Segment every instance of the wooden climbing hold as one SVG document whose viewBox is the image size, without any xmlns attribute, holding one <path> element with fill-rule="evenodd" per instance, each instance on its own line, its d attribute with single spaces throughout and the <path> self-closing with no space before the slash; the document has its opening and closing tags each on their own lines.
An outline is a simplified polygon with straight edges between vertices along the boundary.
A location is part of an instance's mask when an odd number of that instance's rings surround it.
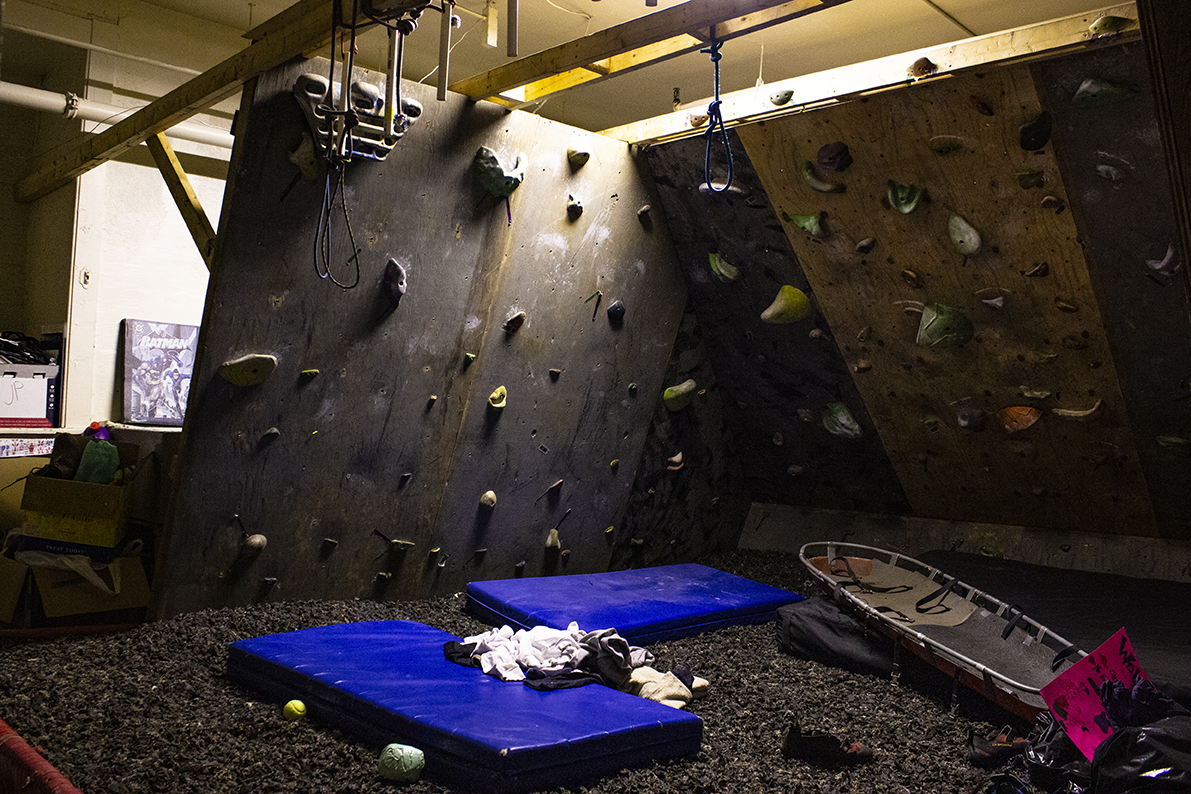
<svg viewBox="0 0 1191 794">
<path fill-rule="evenodd" d="M 277 366 L 277 357 L 267 354 L 249 354 L 224 362 L 219 366 L 219 374 L 228 382 L 241 387 L 248 387 L 258 385 L 267 380 Z"/>
</svg>

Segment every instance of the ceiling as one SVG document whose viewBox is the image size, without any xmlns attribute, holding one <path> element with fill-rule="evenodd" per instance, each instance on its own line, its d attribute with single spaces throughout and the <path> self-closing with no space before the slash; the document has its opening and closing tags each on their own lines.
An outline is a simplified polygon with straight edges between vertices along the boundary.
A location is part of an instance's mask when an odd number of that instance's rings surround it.
<svg viewBox="0 0 1191 794">
<path fill-rule="evenodd" d="M 1111 0 L 871 0 L 850 1 L 723 44 L 722 91 L 730 91 L 844 65 L 1075 14 L 1110 5 Z M 671 111 L 675 89 L 679 90 L 683 104 L 705 104 L 712 93 L 712 67 L 706 55 L 693 53 L 607 80 L 585 84 L 525 109 L 586 129 L 599 130 Z M 530 55 L 677 3 L 660 0 L 657 8 L 647 8 L 642 0 L 520 0 L 520 57 Z M 508 64 L 505 35 L 505 0 L 496 0 L 499 36 L 496 48 L 487 44 L 486 0 L 460 0 L 456 7 L 461 24 L 454 32 L 448 83 Z M 295 0 L 148 0 L 152 4 L 244 32 L 287 8 Z M 404 78 L 436 85 L 439 36 L 437 16 L 431 12 L 406 42 Z M 387 44 L 383 31 L 373 29 L 361 35 L 359 64 L 383 71 Z"/>
</svg>

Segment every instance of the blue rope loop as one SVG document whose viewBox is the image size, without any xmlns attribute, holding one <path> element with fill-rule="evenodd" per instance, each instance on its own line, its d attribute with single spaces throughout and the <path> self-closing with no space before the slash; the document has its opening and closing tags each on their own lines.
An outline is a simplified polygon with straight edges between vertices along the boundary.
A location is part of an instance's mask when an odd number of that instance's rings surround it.
<svg viewBox="0 0 1191 794">
<path fill-rule="evenodd" d="M 709 190 L 714 193 L 722 193 L 728 191 L 733 177 L 733 157 L 722 116 L 720 94 L 720 61 L 722 57 L 721 49 L 723 42 L 716 37 L 714 25 L 710 30 L 710 46 L 699 51 L 708 54 L 714 68 L 713 99 L 708 108 L 708 127 L 705 134 L 706 140 L 704 172 L 704 178 Z M 711 181 L 711 153 L 717 125 L 721 136 L 728 167 L 727 177 L 723 187 L 718 190 Z"/>
</svg>

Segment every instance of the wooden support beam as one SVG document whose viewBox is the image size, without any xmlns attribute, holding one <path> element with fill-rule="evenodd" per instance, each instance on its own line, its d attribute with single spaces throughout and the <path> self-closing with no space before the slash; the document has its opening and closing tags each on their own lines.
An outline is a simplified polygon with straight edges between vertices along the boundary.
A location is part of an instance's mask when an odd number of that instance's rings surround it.
<svg viewBox="0 0 1191 794">
<path fill-rule="evenodd" d="M 1172 190 L 1172 200 L 1181 242 L 1183 271 L 1188 294 L 1191 299 L 1191 267 L 1187 263 L 1191 253 L 1191 110 L 1187 105 L 1187 98 L 1191 93 L 1191 42 L 1186 34 L 1191 27 L 1191 7 L 1183 0 L 1137 0 L 1138 15 L 1148 58 L 1160 133 Z"/>
<path fill-rule="evenodd" d="M 734 126 L 802 112 L 820 106 L 879 91 L 911 85 L 906 69 L 920 57 L 926 57 L 939 66 L 936 74 L 928 79 L 943 79 L 953 73 L 994 63 L 1010 63 L 1051 56 L 1090 45 L 1093 36 L 1088 27 L 1100 16 L 1107 14 L 1137 19 L 1137 10 L 1132 2 L 1060 19 L 968 39 L 946 45 L 923 49 L 766 84 L 761 88 L 750 88 L 722 95 L 721 113 L 726 126 Z M 633 143 L 653 143 L 705 134 L 705 128 L 690 126 L 691 109 L 676 112 L 604 130 L 603 134 Z M 769 96 L 781 90 L 791 90 L 794 96 L 788 104 L 778 107 L 770 103 Z M 1137 40 L 1141 35 L 1135 27 L 1118 35 L 1119 39 Z"/>
<path fill-rule="evenodd" d="M 141 109 L 99 134 L 81 137 L 76 143 L 41 158 L 33 172 L 18 182 L 14 191 L 17 201 L 28 202 L 45 195 L 84 173 L 233 93 L 247 81 L 330 39 L 330 20 L 320 7 L 297 15 L 263 39 Z"/>
<path fill-rule="evenodd" d="M 760 30 L 804 14 L 817 11 L 847 0 L 687 0 L 687 1 L 521 59 L 483 74 L 457 82 L 450 88 L 475 100 L 492 98 L 514 89 L 527 87 L 526 96 L 544 97 L 548 92 L 532 84 L 608 61 L 609 74 L 622 72 L 698 50 L 707 39 L 711 26 L 715 25 L 718 39 L 725 40 Z M 556 84 L 559 90 L 578 83 L 564 80 Z"/>
<path fill-rule="evenodd" d="M 216 235 L 215 231 L 202 206 L 200 201 L 170 144 L 163 133 L 157 133 L 147 138 L 146 142 L 155 161 L 205 263 L 210 271 Z"/>
</svg>

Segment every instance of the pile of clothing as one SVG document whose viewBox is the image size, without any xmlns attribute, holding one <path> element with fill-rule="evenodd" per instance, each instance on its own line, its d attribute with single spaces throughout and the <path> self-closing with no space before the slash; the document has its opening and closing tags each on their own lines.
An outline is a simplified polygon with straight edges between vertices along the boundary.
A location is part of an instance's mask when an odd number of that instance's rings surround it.
<svg viewBox="0 0 1191 794">
<path fill-rule="evenodd" d="M 443 646 L 447 659 L 462 665 L 481 668 L 486 673 L 504 681 L 522 681 L 526 686 L 545 691 L 598 683 L 681 709 L 696 698 L 705 696 L 709 685 L 707 681 L 694 675 L 689 666 L 678 664 L 665 674 L 652 667 L 655 661 L 654 655 L 646 649 L 631 645 L 612 628 L 584 632 L 575 621 L 564 630 L 540 626 L 515 631 L 508 625 L 457 641 L 450 641 Z"/>
</svg>

